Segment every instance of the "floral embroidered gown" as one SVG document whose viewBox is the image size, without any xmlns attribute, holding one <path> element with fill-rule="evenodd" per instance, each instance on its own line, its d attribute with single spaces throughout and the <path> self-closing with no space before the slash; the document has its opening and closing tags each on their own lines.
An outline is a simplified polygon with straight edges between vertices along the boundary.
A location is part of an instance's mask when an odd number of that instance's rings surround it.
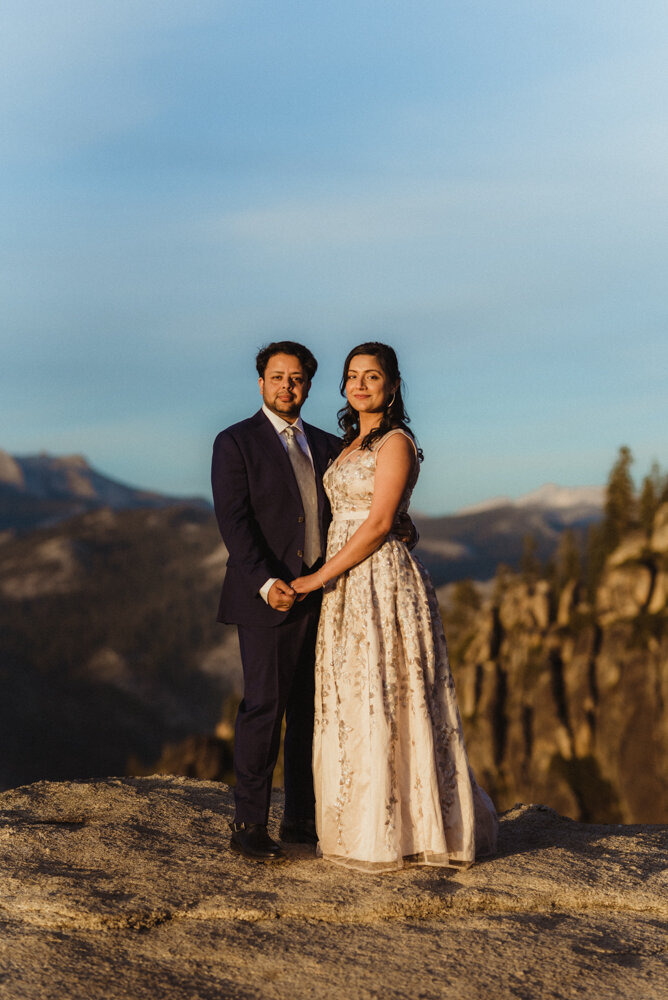
<svg viewBox="0 0 668 1000">
<path fill-rule="evenodd" d="M 323 599 L 316 653 L 316 684 L 313 762 L 319 851 L 326 860 L 364 870 L 398 869 L 408 862 L 465 868 L 479 855 L 495 852 L 498 825 L 493 805 L 470 772 L 436 596 L 428 574 L 403 543 L 391 535 L 372 555 L 328 584 Z M 386 433 L 372 450 L 355 450 L 329 467 L 323 481 L 331 503 L 333 518 L 328 537 L 328 558 L 340 550 L 368 514 L 373 494 L 376 456 L 391 434 L 405 433 L 400 428 Z M 399 510 L 406 511 L 418 474 L 418 457 Z"/>
</svg>

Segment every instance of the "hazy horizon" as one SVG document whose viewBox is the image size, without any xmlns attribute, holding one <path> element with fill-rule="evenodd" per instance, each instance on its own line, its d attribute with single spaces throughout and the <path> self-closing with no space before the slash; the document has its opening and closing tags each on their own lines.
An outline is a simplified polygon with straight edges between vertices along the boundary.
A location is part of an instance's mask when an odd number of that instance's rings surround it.
<svg viewBox="0 0 668 1000">
<path fill-rule="evenodd" d="M 411 512 L 416 515 L 439 517 L 480 512 L 507 503 L 526 507 L 527 503 L 546 503 L 558 508 L 578 504 L 596 504 L 604 502 L 605 484 L 570 487 L 569 485 L 550 482 L 541 484 L 529 492 L 516 496 L 501 495 L 495 494 L 454 510 L 444 510 L 427 513 L 411 505 Z M 45 458 L 65 462 L 69 460 L 76 461 L 78 469 L 80 461 L 85 463 L 94 473 L 130 489 L 152 493 L 163 493 L 149 483 L 118 480 L 108 474 L 106 470 L 97 466 L 81 453 L 58 453 L 42 450 L 38 452 L 9 455 L 18 462 Z M 3 474 L 3 456 L 11 454 L 0 446 L 0 480 Z M 212 504 L 211 496 L 203 494 L 193 494 L 191 499 L 202 499 Z M 176 495 L 165 491 L 164 496 L 176 499 L 189 499 L 182 494 Z"/>
</svg>

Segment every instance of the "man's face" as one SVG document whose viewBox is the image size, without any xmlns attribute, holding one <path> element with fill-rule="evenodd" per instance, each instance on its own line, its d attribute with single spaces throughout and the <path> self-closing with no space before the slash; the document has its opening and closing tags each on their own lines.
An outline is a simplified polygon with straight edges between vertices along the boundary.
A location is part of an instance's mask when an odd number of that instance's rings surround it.
<svg viewBox="0 0 668 1000">
<path fill-rule="evenodd" d="M 258 381 L 264 403 L 275 414 L 292 423 L 298 418 L 301 407 L 308 397 L 310 383 L 303 367 L 297 356 L 279 353 L 272 356 L 267 363 L 264 374 Z"/>
</svg>

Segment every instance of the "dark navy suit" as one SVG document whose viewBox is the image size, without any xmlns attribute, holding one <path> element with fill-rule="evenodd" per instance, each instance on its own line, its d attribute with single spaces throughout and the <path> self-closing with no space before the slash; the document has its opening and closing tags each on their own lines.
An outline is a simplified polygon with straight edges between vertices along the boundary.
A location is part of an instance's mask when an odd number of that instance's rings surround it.
<svg viewBox="0 0 668 1000">
<path fill-rule="evenodd" d="M 258 593 L 268 579 L 275 577 L 288 582 L 308 571 L 303 562 L 305 535 L 304 509 L 294 472 L 286 451 L 270 421 L 261 410 L 252 417 L 222 431 L 214 443 L 212 469 L 213 496 L 217 520 L 229 555 L 217 620 L 238 626 L 244 678 L 244 696 L 237 716 L 234 747 L 236 822 L 267 824 L 272 776 L 278 755 L 282 717 L 287 715 L 284 749 L 285 817 L 292 820 L 313 819 L 314 805 L 311 763 L 313 720 L 315 642 L 321 595 L 318 591 L 285 612 L 274 610 Z M 340 451 L 341 443 L 335 436 L 305 423 L 304 428 L 313 460 L 318 496 L 318 512 L 323 554 L 331 513 L 322 484 L 323 472 Z"/>
</svg>

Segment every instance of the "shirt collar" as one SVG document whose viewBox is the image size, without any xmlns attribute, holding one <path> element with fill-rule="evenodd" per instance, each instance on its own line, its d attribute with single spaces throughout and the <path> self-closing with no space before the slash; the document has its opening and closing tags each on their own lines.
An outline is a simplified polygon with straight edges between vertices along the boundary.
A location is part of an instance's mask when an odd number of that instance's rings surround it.
<svg viewBox="0 0 668 1000">
<path fill-rule="evenodd" d="M 264 403 L 261 410 L 267 417 L 278 434 L 281 435 L 286 428 L 292 426 L 298 431 L 305 435 L 303 423 L 300 416 L 292 424 L 272 411 Z"/>
</svg>

